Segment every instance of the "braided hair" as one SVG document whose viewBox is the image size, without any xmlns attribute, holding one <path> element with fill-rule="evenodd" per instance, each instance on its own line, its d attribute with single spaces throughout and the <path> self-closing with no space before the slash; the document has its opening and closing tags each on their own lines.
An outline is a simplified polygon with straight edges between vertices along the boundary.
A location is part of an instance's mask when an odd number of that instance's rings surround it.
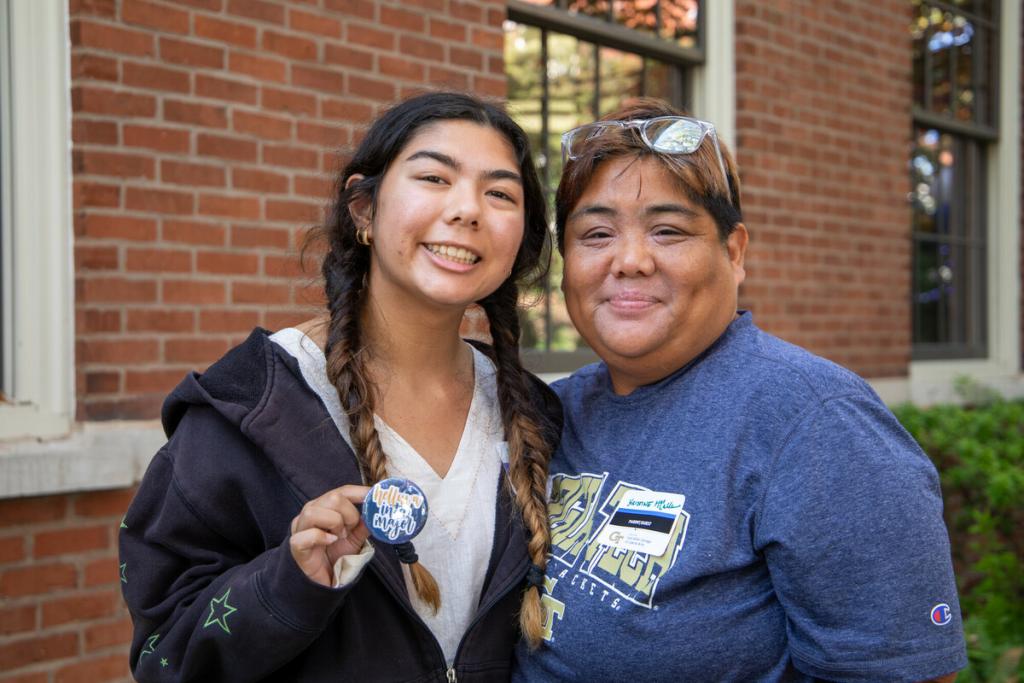
<svg viewBox="0 0 1024 683">
<path fill-rule="evenodd" d="M 546 483 L 552 446 L 544 436 L 546 417 L 530 399 L 527 375 L 518 358 L 520 329 L 517 308 L 520 285 L 536 280 L 545 270 L 550 250 L 550 239 L 542 190 L 535 170 L 526 134 L 500 107 L 465 93 L 431 92 L 405 100 L 378 116 L 340 176 L 333 206 L 325 224 L 310 232 L 306 246 L 323 238 L 327 248 L 321 267 L 329 313 L 329 320 L 325 351 L 328 377 L 337 390 L 342 405 L 350 421 L 352 442 L 365 484 L 371 485 L 387 477 L 387 459 L 374 423 L 375 388 L 368 372 L 359 319 L 366 302 L 371 248 L 357 240 L 357 224 L 348 207 L 355 200 L 366 200 L 375 210 L 383 178 L 390 165 L 417 130 L 436 121 L 465 120 L 487 126 L 501 133 L 513 145 L 523 183 L 525 231 L 510 274 L 497 290 L 478 302 L 487 314 L 491 329 L 500 408 L 509 452 L 509 479 L 520 514 L 529 533 L 528 550 L 532 564 L 543 570 L 550 544 L 546 510 Z M 524 593 L 520 617 L 522 634 L 532 648 L 539 644 L 543 628 L 539 586 L 532 583 Z M 438 610 L 441 600 L 437 584 L 427 569 L 417 561 L 409 563 L 412 580 L 420 600 Z"/>
</svg>

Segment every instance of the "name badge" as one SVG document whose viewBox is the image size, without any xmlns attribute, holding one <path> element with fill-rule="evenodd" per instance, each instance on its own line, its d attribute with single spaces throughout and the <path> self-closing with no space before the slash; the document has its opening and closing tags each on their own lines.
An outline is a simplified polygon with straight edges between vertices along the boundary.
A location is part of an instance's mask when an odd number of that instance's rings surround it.
<svg viewBox="0 0 1024 683">
<path fill-rule="evenodd" d="M 679 521 L 685 500 L 685 495 L 650 491 L 627 491 L 610 518 L 596 538 L 597 543 L 619 549 L 632 551 L 660 557 L 666 550 L 675 526 Z"/>
</svg>

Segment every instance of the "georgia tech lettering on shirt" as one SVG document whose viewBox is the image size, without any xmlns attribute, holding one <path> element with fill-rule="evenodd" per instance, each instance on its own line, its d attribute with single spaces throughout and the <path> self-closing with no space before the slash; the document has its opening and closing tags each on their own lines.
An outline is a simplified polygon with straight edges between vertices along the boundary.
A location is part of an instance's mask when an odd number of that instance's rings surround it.
<svg viewBox="0 0 1024 683">
<path fill-rule="evenodd" d="M 555 622 L 566 617 L 566 603 L 552 596 L 560 580 L 568 578 L 567 585 L 605 602 L 610 595 L 617 595 L 607 603 L 615 610 L 621 609 L 620 598 L 640 607 L 652 609 L 659 580 L 674 566 L 684 542 L 690 516 L 682 507 L 685 497 L 680 494 L 660 494 L 640 486 L 620 481 L 602 498 L 608 473 L 583 473 L 574 476 L 558 475 L 553 476 L 548 508 L 552 539 L 551 558 L 565 567 L 559 571 L 556 563 L 549 563 L 542 604 L 546 607 L 544 626 L 546 639 L 553 639 Z M 640 544 L 652 552 L 648 553 L 622 546 L 629 533 L 658 534 L 663 542 Z M 627 506 L 620 505 L 628 495 Z"/>
</svg>

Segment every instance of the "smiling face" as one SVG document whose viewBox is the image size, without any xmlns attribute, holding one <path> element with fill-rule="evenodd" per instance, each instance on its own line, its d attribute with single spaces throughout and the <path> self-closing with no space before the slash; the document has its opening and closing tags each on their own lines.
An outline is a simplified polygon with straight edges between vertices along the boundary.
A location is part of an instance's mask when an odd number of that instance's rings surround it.
<svg viewBox="0 0 1024 683">
<path fill-rule="evenodd" d="M 570 317 L 582 336 L 608 365 L 615 391 L 621 395 L 669 375 L 708 348 L 724 331 L 736 313 L 738 287 L 744 277 L 743 263 L 747 239 L 746 228 L 740 223 L 723 245 L 716 224 L 708 212 L 688 199 L 676 180 L 655 158 L 628 156 L 603 162 L 565 221 L 563 288 Z"/>
<path fill-rule="evenodd" d="M 369 286 L 373 298 L 379 305 L 391 302 L 401 306 L 430 307 L 459 310 L 495 291 L 509 275 L 524 234 L 524 197 L 517 159 L 510 141 L 493 128 L 468 121 L 442 121 L 421 128 L 398 154 L 382 179 L 375 208 L 364 198 L 349 204 L 358 226 L 368 225 L 372 241 Z"/>
</svg>

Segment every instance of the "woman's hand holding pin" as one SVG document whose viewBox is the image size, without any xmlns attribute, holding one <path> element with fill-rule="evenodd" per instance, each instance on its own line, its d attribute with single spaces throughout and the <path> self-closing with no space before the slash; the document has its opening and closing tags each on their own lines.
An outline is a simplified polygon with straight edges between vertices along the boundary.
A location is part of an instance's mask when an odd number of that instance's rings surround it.
<svg viewBox="0 0 1024 683">
<path fill-rule="evenodd" d="M 334 584 L 333 571 L 334 565 L 341 556 L 358 554 L 363 548 L 369 533 L 355 504 L 363 501 L 369 489 L 365 486 L 345 485 L 327 492 L 321 496 L 308 502 L 291 523 L 290 551 L 298 566 L 311 580 L 329 587 Z"/>
</svg>

